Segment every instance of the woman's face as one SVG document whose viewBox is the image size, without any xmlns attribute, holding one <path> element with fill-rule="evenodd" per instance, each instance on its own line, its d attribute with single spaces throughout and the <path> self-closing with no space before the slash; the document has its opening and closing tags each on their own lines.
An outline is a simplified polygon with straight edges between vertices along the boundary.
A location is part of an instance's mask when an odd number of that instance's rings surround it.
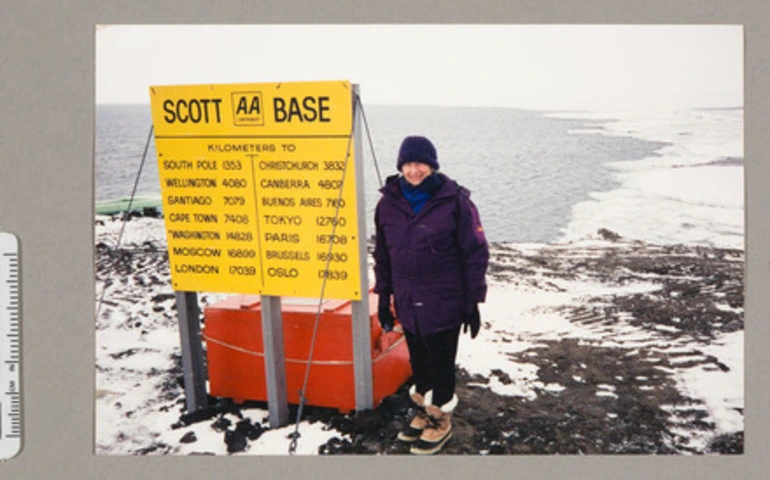
<svg viewBox="0 0 770 480">
<path fill-rule="evenodd" d="M 433 168 L 424 163 L 418 162 L 407 162 L 402 165 L 402 173 L 407 182 L 413 186 L 417 186 L 428 176 L 433 172 Z"/>
</svg>

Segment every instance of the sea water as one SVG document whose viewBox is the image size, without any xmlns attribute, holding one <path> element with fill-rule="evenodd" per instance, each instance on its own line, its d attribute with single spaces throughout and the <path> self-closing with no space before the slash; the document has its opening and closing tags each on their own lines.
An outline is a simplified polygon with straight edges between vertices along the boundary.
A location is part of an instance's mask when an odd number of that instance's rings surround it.
<svg viewBox="0 0 770 480">
<path fill-rule="evenodd" d="M 373 232 L 372 220 L 381 181 L 396 172 L 396 155 L 404 135 L 426 135 L 436 144 L 441 171 L 470 189 L 481 216 L 488 239 L 492 241 L 533 242 L 564 242 L 592 235 L 603 227 L 629 238 L 662 243 L 683 243 L 743 248 L 743 109 L 685 110 L 660 113 L 632 113 L 540 112 L 506 108 L 363 106 L 366 130 L 362 131 L 367 231 Z M 96 205 L 131 196 L 152 124 L 148 105 L 113 106 L 97 106 L 96 171 Z M 144 163 L 135 193 L 160 205 L 160 189 L 154 141 L 150 141 Z"/>
</svg>

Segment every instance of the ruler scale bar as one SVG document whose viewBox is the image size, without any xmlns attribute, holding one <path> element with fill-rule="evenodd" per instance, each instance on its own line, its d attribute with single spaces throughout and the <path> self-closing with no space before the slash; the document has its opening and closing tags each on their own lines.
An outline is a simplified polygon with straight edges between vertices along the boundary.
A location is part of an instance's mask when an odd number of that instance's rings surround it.
<svg viewBox="0 0 770 480">
<path fill-rule="evenodd" d="M 22 388 L 20 374 L 21 367 L 20 342 L 20 268 L 18 239 L 11 233 L 0 232 L 0 460 L 8 459 L 18 454 L 21 448 L 22 434 L 22 407 L 21 396 Z"/>
</svg>

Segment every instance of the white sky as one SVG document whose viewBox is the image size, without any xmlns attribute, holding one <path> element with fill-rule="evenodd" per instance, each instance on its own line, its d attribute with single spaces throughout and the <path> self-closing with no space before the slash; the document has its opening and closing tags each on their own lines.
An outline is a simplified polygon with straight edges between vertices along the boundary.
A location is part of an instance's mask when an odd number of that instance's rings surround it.
<svg viewBox="0 0 770 480">
<path fill-rule="evenodd" d="M 741 26 L 682 26 L 458 25 L 374 25 L 154 26 L 125 25 L 96 28 L 96 103 L 149 103 L 148 85 L 276 82 L 281 81 L 348 80 L 361 85 L 362 98 L 366 104 L 499 106 L 538 109 L 573 109 L 602 110 L 728 106 L 743 106 L 743 31 Z"/>
</svg>

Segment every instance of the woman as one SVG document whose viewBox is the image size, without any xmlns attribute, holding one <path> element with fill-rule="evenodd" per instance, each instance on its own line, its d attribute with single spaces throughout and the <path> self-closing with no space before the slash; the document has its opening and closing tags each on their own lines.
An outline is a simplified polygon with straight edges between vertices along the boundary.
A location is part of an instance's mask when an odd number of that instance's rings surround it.
<svg viewBox="0 0 770 480">
<path fill-rule="evenodd" d="M 452 435 L 451 415 L 459 402 L 455 393 L 455 364 L 460 328 L 469 329 L 474 339 L 480 328 L 478 304 L 486 299 L 485 275 L 489 256 L 487 243 L 476 207 L 469 198 L 470 192 L 445 175 L 437 172 L 439 166 L 435 147 L 426 137 L 410 136 L 404 139 L 399 150 L 397 168 L 403 174 L 388 177 L 375 213 L 376 243 L 374 252 L 376 284 L 374 290 L 379 296 L 378 316 L 384 331 L 392 330 L 395 318 L 390 308 L 392 294 L 397 315 L 407 341 L 414 384 L 410 389 L 410 397 L 417 405 L 417 414 L 397 438 L 412 443 L 410 451 L 416 454 L 431 454 L 440 450 Z"/>
</svg>

